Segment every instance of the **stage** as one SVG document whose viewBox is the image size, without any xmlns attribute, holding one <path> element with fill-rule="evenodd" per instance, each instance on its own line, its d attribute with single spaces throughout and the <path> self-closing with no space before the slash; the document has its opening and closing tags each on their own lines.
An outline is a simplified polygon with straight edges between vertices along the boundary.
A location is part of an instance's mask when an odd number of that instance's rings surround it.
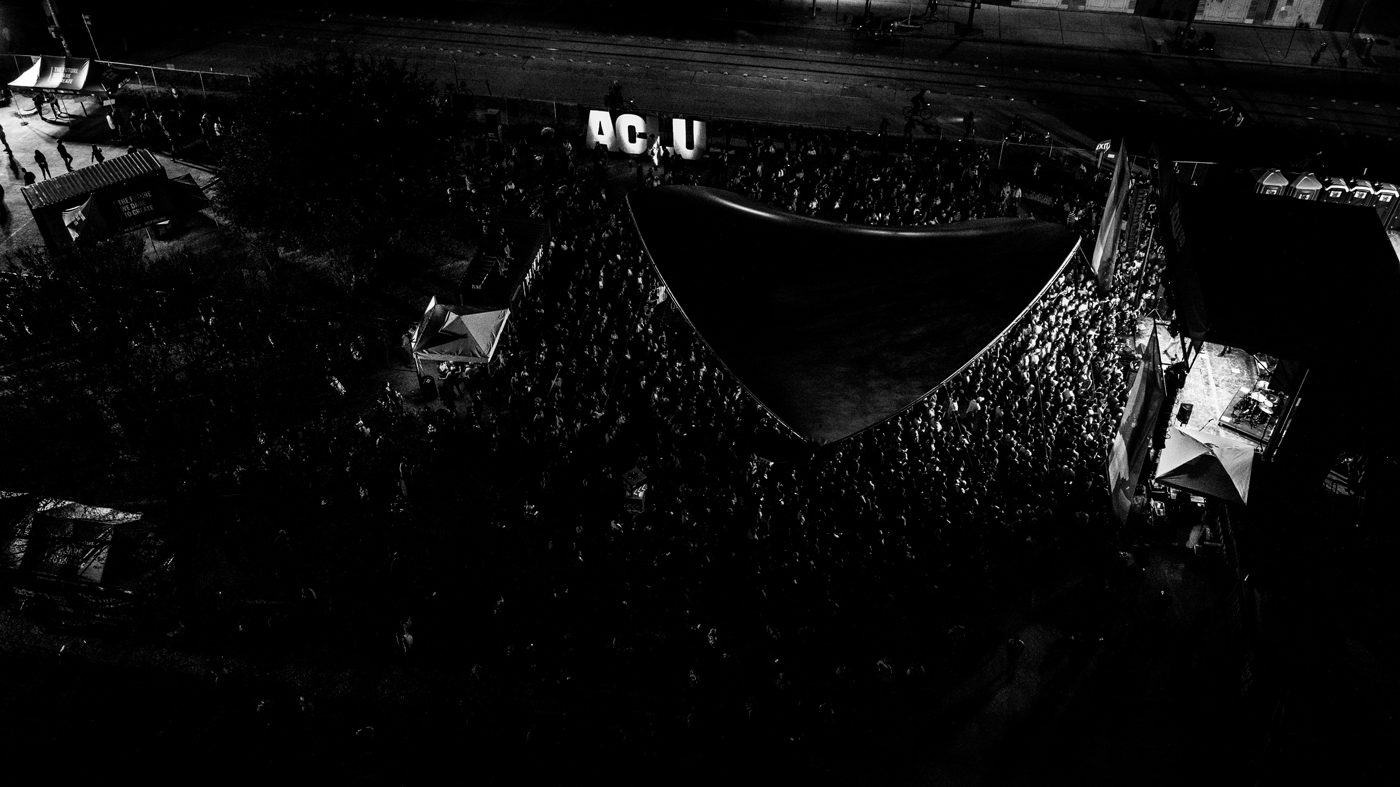
<svg viewBox="0 0 1400 787">
<path fill-rule="evenodd" d="M 1254 355 L 1239 349 L 1206 342 L 1197 356 L 1171 407 L 1169 425 L 1193 427 L 1203 432 L 1262 446 L 1281 412 L 1283 402 L 1265 387 L 1260 389 L 1260 362 Z M 1180 338 L 1172 338 L 1162 323 L 1157 328 L 1164 370 L 1184 359 Z M 1267 409 L 1273 409 L 1273 418 L 1268 417 Z M 1267 405 L 1257 402 L 1261 398 L 1266 399 Z"/>
</svg>

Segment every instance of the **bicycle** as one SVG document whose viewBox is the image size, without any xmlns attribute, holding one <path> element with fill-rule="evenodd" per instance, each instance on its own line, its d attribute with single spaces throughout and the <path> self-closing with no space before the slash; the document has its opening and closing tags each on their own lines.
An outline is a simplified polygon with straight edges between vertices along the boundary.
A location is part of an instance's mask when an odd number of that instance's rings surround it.
<svg viewBox="0 0 1400 787">
<path fill-rule="evenodd" d="M 912 103 L 903 109 L 903 115 L 906 120 L 911 119 L 930 120 L 933 115 L 933 110 L 931 106 L 926 103 L 921 107 Z"/>
</svg>

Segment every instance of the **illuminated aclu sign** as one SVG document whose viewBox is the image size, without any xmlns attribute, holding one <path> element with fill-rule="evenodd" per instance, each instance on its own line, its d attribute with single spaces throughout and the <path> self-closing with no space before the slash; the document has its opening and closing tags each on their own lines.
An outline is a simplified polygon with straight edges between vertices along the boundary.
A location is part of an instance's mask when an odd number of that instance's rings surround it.
<svg viewBox="0 0 1400 787">
<path fill-rule="evenodd" d="M 614 119 L 607 110 L 590 110 L 586 138 L 588 148 L 593 149 L 599 144 L 605 145 L 609 151 L 638 155 L 646 153 L 651 145 L 659 141 L 666 149 L 685 160 L 697 160 L 702 158 L 707 148 L 706 126 L 705 121 L 675 118 L 669 120 L 669 144 L 662 135 L 662 120 L 658 117 L 645 117 L 631 113 L 621 113 Z"/>
</svg>

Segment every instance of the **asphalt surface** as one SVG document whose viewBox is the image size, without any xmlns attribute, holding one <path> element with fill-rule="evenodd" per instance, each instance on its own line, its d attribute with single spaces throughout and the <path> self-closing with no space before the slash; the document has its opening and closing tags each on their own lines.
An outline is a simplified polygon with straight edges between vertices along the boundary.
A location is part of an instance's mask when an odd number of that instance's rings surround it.
<svg viewBox="0 0 1400 787">
<path fill-rule="evenodd" d="M 570 6 L 475 3 L 452 9 L 452 18 L 423 19 L 288 10 L 260 13 L 180 29 L 161 46 L 128 54 L 135 62 L 246 74 L 263 60 L 294 60 L 318 52 L 346 51 L 407 59 L 432 78 L 485 95 L 528 98 L 571 104 L 597 105 L 614 78 L 643 112 L 873 130 L 885 116 L 897 124 L 912 92 L 928 87 L 939 126 L 954 132 L 967 112 L 976 112 L 982 136 L 997 136 L 1018 113 L 1075 147 L 1122 134 L 1143 139 L 1163 131 L 1191 148 L 1185 155 L 1211 161 L 1236 150 L 1288 166 L 1323 149 L 1340 168 L 1388 168 L 1398 157 L 1394 130 L 1400 120 L 1400 82 L 1388 67 L 1308 65 L 1275 30 L 1249 31 L 1260 43 L 1252 49 L 1236 44 L 1231 58 L 1152 53 L 1152 35 L 1092 30 L 1123 22 L 1122 15 L 1065 13 L 990 7 L 981 12 L 982 36 L 960 37 L 952 22 L 930 21 L 924 28 L 882 44 L 858 38 L 847 26 L 777 6 L 767 19 L 677 19 L 663 11 L 631 17 L 593 2 Z M 1249 120 L 1241 131 L 1226 130 L 1205 122 L 1212 97 L 1239 106 Z M 1058 45 L 1035 14 L 1054 14 L 1055 24 L 1085 27 L 1073 36 L 1060 29 Z M 1235 26 L 1218 25 L 1223 40 L 1236 33 Z M 1274 62 L 1269 53 L 1281 48 L 1289 57 Z"/>
</svg>

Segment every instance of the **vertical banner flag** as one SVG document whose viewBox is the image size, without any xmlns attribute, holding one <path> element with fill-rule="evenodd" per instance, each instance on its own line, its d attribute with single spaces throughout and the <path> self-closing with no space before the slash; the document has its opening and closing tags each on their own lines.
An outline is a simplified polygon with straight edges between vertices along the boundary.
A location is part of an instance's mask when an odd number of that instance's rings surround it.
<svg viewBox="0 0 1400 787">
<path fill-rule="evenodd" d="M 1153 430 L 1165 400 L 1165 388 L 1156 331 L 1154 330 L 1147 344 L 1139 369 L 1129 393 L 1119 430 L 1114 439 L 1107 467 L 1107 478 L 1111 492 L 1113 510 L 1120 522 L 1126 522 L 1130 511 L 1136 485 L 1142 471 Z"/>
<path fill-rule="evenodd" d="M 1091 262 L 1091 266 L 1102 289 L 1106 290 L 1111 284 L 1125 202 L 1131 187 L 1131 172 L 1127 159 L 1126 141 L 1120 144 L 1109 193 L 1103 214 Z"/>
<path fill-rule="evenodd" d="M 1203 341 L 1209 325 L 1191 240 L 1186 231 L 1182 195 L 1183 186 L 1178 181 L 1175 164 L 1164 152 L 1160 146 L 1154 146 L 1158 171 L 1160 236 L 1167 253 L 1167 275 L 1171 285 L 1175 312 L 1192 341 Z"/>
</svg>

